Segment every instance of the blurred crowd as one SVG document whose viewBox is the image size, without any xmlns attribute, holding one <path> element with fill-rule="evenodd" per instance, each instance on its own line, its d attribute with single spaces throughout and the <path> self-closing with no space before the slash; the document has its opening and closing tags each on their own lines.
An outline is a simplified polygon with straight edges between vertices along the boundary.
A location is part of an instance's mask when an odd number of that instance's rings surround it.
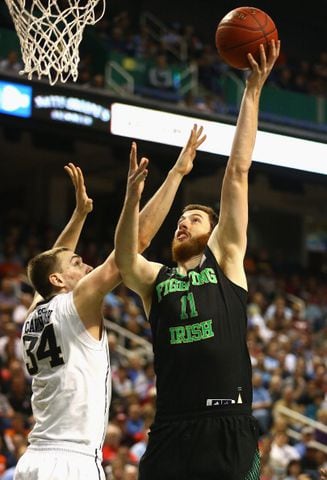
<svg viewBox="0 0 327 480">
<path fill-rule="evenodd" d="M 246 258 L 245 264 L 249 282 L 248 321 L 248 343 L 253 369 L 253 410 L 260 426 L 260 448 L 262 460 L 261 480 L 318 480 L 320 468 L 327 466 L 327 281 L 322 275 L 304 272 L 287 272 L 270 261 L 267 253 L 255 252 Z M 148 431 L 154 417 L 156 396 L 155 377 L 151 354 L 135 339 L 140 338 L 150 346 L 151 332 L 138 297 L 121 285 L 116 290 L 106 296 L 104 304 L 104 317 L 133 336 L 123 337 L 112 328 L 107 328 L 111 357 L 113 395 L 109 422 L 103 450 L 103 461 L 108 480 L 137 480 L 137 465 L 146 448 Z M 50 228 L 43 228 L 41 233 L 32 228 L 27 230 L 20 224 L 2 229 L 0 251 L 0 480 L 12 480 L 16 461 L 27 447 L 27 436 L 33 424 L 31 405 L 31 379 L 25 368 L 20 347 L 20 333 L 25 314 L 34 296 L 26 277 L 26 262 L 37 253 L 51 246 L 58 232 Z M 93 242 L 82 242 L 79 252 L 87 263 L 95 266 L 102 262 L 105 248 L 96 248 Z M 320 431 L 315 423 L 303 423 L 297 414 L 304 415 L 307 419 L 319 422 L 325 427 Z M 288 407 L 296 415 L 288 416 L 280 407 Z"/>
<path fill-rule="evenodd" d="M 228 112 L 228 107 L 222 86 L 223 76 L 231 69 L 219 58 L 213 41 L 209 43 L 202 38 L 201 33 L 196 31 L 193 25 L 173 21 L 168 25 L 163 24 L 164 29 L 155 33 L 143 21 L 135 22 L 125 10 L 115 16 L 106 15 L 93 27 L 98 53 L 101 49 L 102 60 L 96 59 L 96 53 L 86 42 L 81 44 L 78 84 L 86 88 L 109 88 L 106 79 L 105 67 L 108 60 L 115 53 L 126 57 L 126 64 L 131 65 L 136 62 L 146 63 L 147 67 L 146 78 L 141 85 L 135 85 L 135 94 L 175 103 L 180 106 L 208 113 L 221 112 Z M 283 44 L 279 62 L 272 73 L 268 83 L 278 88 L 300 93 L 319 96 L 327 98 L 327 49 L 314 53 L 311 58 L 303 58 L 300 51 L 297 58 L 287 56 L 287 45 Z M 6 58 L 0 59 L 0 69 L 10 73 L 17 73 L 22 67 L 19 52 L 10 51 Z M 190 67 L 196 71 L 197 87 L 183 91 L 179 69 Z M 232 70 L 236 75 L 243 77 L 243 71 Z"/>
<path fill-rule="evenodd" d="M 245 265 L 249 283 L 248 318 L 248 343 L 253 369 L 253 412 L 259 423 L 262 466 L 261 480 L 319 480 L 319 469 L 327 467 L 327 282 L 325 275 L 304 270 L 290 271 L 262 256 L 260 252 L 254 252 L 246 258 Z M 137 465 L 146 448 L 148 431 L 154 417 L 156 396 L 155 379 L 152 358 L 135 338 L 142 338 L 144 343 L 151 342 L 151 331 L 138 298 L 122 285 L 105 297 L 104 317 L 133 335 L 123 338 L 112 329 L 107 328 L 111 357 L 113 393 L 109 423 L 103 449 L 103 459 L 107 480 L 137 480 Z M 11 480 L 18 459 L 26 449 L 28 433 L 34 424 L 30 399 L 31 391 L 31 379 L 25 367 L 20 346 L 20 334 L 25 315 L 33 298 L 33 292 L 26 277 L 26 264 L 31 257 L 53 244 L 58 232 L 51 228 L 32 229 L 19 224 L 0 230 L 0 480 Z M 144 26 L 134 26 L 127 12 L 122 12 L 113 19 L 106 17 L 96 25 L 97 36 L 108 53 L 114 51 L 135 59 L 153 60 L 153 68 L 149 68 L 147 90 L 142 93 L 170 101 L 182 106 L 205 112 L 225 111 L 226 103 L 219 79 L 229 69 L 218 57 L 214 45 L 205 43 L 193 26 L 172 22 L 165 35 L 155 40 Z M 327 97 L 327 51 L 322 51 L 315 59 L 289 59 L 284 52 L 281 61 L 272 74 L 270 82 L 278 88 Z M 195 64 L 201 89 L 195 94 L 178 95 L 178 81 L 174 76 L 172 66 L 176 64 L 176 56 L 171 52 L 176 51 L 187 53 L 183 63 Z M 92 55 L 82 48 L 78 83 L 83 87 L 106 88 L 104 68 L 95 67 L 92 63 Z M 86 263 L 95 266 L 103 261 L 107 248 L 105 244 L 98 246 L 91 242 L 82 242 L 79 251 Z M 10 51 L 6 58 L 0 59 L 0 69 L 9 73 L 18 73 L 22 66 L 18 52 Z M 284 407 L 292 410 L 292 416 L 288 416 Z M 316 421 L 323 425 L 322 430 L 317 427 Z M 302 414 L 310 421 L 303 423 Z"/>
</svg>

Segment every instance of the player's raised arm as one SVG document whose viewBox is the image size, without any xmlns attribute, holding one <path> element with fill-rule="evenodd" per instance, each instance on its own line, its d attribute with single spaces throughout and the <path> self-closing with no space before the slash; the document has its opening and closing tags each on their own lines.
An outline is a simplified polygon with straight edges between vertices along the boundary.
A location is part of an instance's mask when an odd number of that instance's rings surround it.
<svg viewBox="0 0 327 480">
<path fill-rule="evenodd" d="M 115 257 L 117 266 L 122 276 L 123 282 L 141 296 L 145 304 L 146 311 L 147 309 L 147 302 L 151 295 L 153 283 L 161 265 L 146 260 L 142 255 L 138 254 L 139 206 L 141 195 L 144 187 L 144 183 L 147 173 L 148 159 L 142 158 L 139 165 L 137 164 L 136 157 L 131 156 L 128 174 L 126 193 L 123 208 L 117 226 L 115 234 Z"/>
<path fill-rule="evenodd" d="M 136 254 L 143 251 L 149 244 L 163 222 L 170 208 L 182 178 L 192 170 L 197 148 L 202 144 L 206 137 L 202 133 L 203 129 L 194 125 L 186 144 L 182 150 L 175 164 L 167 176 L 163 184 L 143 209 L 139 217 L 139 200 L 141 195 L 141 191 L 136 192 L 134 188 L 143 189 L 144 183 L 141 172 L 146 171 L 147 160 L 142 160 L 138 167 L 136 142 L 132 143 L 130 154 L 130 166 L 128 176 L 128 190 L 125 204 L 129 215 L 131 204 L 138 199 L 132 214 L 138 217 L 127 225 L 126 232 L 119 242 L 119 251 L 124 250 L 126 254 L 122 261 L 129 265 L 129 253 Z M 104 262 L 80 281 L 74 291 L 75 303 L 79 311 L 92 311 L 95 302 L 100 306 L 105 294 L 116 287 L 121 282 L 121 277 L 115 261 L 115 252 L 112 252 Z M 93 315 L 85 316 L 84 321 L 87 327 L 97 322 Z M 132 227 L 138 230 L 130 233 Z M 129 247 L 133 247 L 133 252 L 130 252 Z M 133 244 L 132 237 L 135 241 Z"/>
<path fill-rule="evenodd" d="M 260 56 L 260 64 L 256 62 L 251 54 L 247 55 L 251 66 L 251 71 L 247 80 L 241 104 L 231 151 L 224 175 L 221 196 L 219 221 L 210 238 L 208 244 L 214 253 L 226 276 L 231 280 L 246 289 L 247 285 L 243 265 L 247 242 L 248 208 L 248 173 L 251 165 L 258 124 L 259 101 L 263 86 L 273 67 L 279 55 L 280 43 L 272 40 L 267 59 L 263 45 L 261 45 Z"/>
<path fill-rule="evenodd" d="M 206 137 L 203 133 L 203 127 L 199 127 L 195 124 L 192 129 L 186 143 L 172 168 L 169 172 L 164 182 L 158 190 L 141 211 L 139 221 L 139 252 L 145 250 L 160 228 L 170 209 L 181 181 L 192 170 L 194 161 L 198 147 L 205 141 Z M 131 156 L 134 156 L 134 164 L 137 164 L 137 148 L 135 142 L 132 143 Z"/>
<path fill-rule="evenodd" d="M 72 163 L 68 163 L 64 168 L 70 177 L 75 189 L 75 202 L 76 200 L 75 208 L 68 222 L 54 244 L 52 248 L 64 247 L 74 251 L 77 245 L 84 224 L 88 214 L 93 210 L 93 201 L 87 194 L 83 174 L 81 169 Z M 44 298 L 37 292 L 35 292 L 34 299 L 28 311 L 32 311 L 37 303 Z"/>
<path fill-rule="evenodd" d="M 70 162 L 65 168 L 70 177 L 75 188 L 76 206 L 71 218 L 55 243 L 54 248 L 64 247 L 70 251 L 71 258 L 64 269 L 72 267 L 76 273 L 78 280 L 73 288 L 69 277 L 64 277 L 62 265 L 55 265 L 55 269 L 62 270 L 51 273 L 45 283 L 50 282 L 49 288 L 44 290 L 59 293 L 73 289 L 75 305 L 87 329 L 98 329 L 103 319 L 100 313 L 104 296 L 121 282 L 121 277 L 116 265 L 114 252 L 109 253 L 104 263 L 93 270 L 90 266 L 84 264 L 82 259 L 74 253 L 82 228 L 88 213 L 92 211 L 93 203 L 87 194 L 81 169 Z M 140 239 L 138 233 L 133 236 L 136 243 L 132 245 L 136 252 L 144 250 L 148 245 L 160 227 L 168 212 L 182 178 L 190 172 L 192 168 L 197 149 L 205 139 L 201 129 L 194 125 L 186 144 L 182 150 L 175 164 L 162 185 L 140 214 L 140 226 L 137 218 L 136 222 L 131 224 L 141 231 Z M 136 144 L 132 143 L 130 158 L 129 186 L 133 188 L 133 176 L 138 168 L 142 170 L 144 162 L 138 167 L 137 162 L 137 153 Z M 36 303 L 43 298 L 38 294 L 30 307 L 34 309 Z M 122 239 L 122 246 L 124 246 L 128 237 Z M 94 308 L 99 314 L 94 316 Z M 142 183 L 136 182 L 140 188 Z M 139 209 L 137 204 L 137 217 Z M 29 270 L 35 272 L 35 268 Z"/>
<path fill-rule="evenodd" d="M 75 188 L 75 195 L 76 205 L 73 213 L 69 221 L 62 232 L 59 236 L 54 245 L 53 248 L 58 247 L 65 247 L 74 251 L 75 250 L 84 224 L 88 214 L 93 211 L 93 201 L 87 194 L 83 174 L 81 168 L 76 166 L 72 163 L 70 163 L 64 167 L 66 172 L 68 173 Z"/>
</svg>

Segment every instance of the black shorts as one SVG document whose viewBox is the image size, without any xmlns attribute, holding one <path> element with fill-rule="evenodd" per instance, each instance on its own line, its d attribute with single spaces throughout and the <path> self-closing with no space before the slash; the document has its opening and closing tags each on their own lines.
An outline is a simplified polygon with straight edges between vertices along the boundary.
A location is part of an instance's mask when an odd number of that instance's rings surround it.
<svg viewBox="0 0 327 480">
<path fill-rule="evenodd" d="M 258 427 L 256 419 L 250 414 L 230 414 L 225 413 L 217 415 L 211 413 L 190 418 L 156 420 L 151 427 L 147 449 L 140 461 L 139 472 L 139 480 L 260 480 L 260 460 L 258 448 Z"/>
</svg>

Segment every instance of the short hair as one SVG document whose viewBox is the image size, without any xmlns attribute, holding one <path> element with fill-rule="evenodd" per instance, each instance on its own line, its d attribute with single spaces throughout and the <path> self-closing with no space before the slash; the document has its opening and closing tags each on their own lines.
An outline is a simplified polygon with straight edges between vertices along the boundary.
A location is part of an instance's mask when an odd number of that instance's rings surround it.
<svg viewBox="0 0 327 480">
<path fill-rule="evenodd" d="M 212 231 L 218 222 L 218 216 L 216 212 L 210 207 L 200 204 L 190 204 L 186 206 L 185 206 L 182 212 L 183 213 L 184 213 L 191 210 L 199 210 L 203 211 L 208 214 L 211 228 L 211 232 Z"/>
<path fill-rule="evenodd" d="M 69 249 L 65 247 L 57 247 L 52 249 L 45 251 L 37 255 L 30 260 L 28 264 L 27 269 L 28 277 L 35 290 L 45 299 L 51 296 L 53 292 L 53 286 L 49 280 L 49 276 L 57 270 L 59 266 L 58 255 L 64 251 L 69 251 Z"/>
</svg>

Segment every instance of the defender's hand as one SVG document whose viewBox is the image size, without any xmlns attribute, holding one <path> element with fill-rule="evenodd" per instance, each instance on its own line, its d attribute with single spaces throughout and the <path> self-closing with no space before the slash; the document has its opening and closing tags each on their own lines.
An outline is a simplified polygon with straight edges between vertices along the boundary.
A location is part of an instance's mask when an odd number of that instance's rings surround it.
<svg viewBox="0 0 327 480">
<path fill-rule="evenodd" d="M 135 142 L 133 142 L 131 147 L 130 156 L 130 161 L 128 174 L 127 185 L 126 197 L 134 196 L 138 201 L 141 197 L 144 187 L 145 180 L 147 176 L 148 172 L 147 168 L 149 161 L 147 158 L 142 158 L 139 164 L 137 158 L 137 146 Z"/>
<path fill-rule="evenodd" d="M 183 176 L 188 174 L 192 170 L 193 166 L 193 162 L 195 158 L 197 149 L 206 139 L 206 135 L 202 135 L 203 127 L 197 128 L 199 127 L 195 124 L 192 129 L 188 140 L 186 144 L 182 150 L 173 168 L 176 172 Z"/>
<path fill-rule="evenodd" d="M 76 167 L 73 163 L 70 163 L 64 167 L 65 170 L 69 175 L 74 186 L 75 190 L 76 208 L 76 212 L 83 216 L 85 216 L 93 210 L 93 200 L 88 197 L 86 190 L 83 174 L 80 167 Z"/>
</svg>

